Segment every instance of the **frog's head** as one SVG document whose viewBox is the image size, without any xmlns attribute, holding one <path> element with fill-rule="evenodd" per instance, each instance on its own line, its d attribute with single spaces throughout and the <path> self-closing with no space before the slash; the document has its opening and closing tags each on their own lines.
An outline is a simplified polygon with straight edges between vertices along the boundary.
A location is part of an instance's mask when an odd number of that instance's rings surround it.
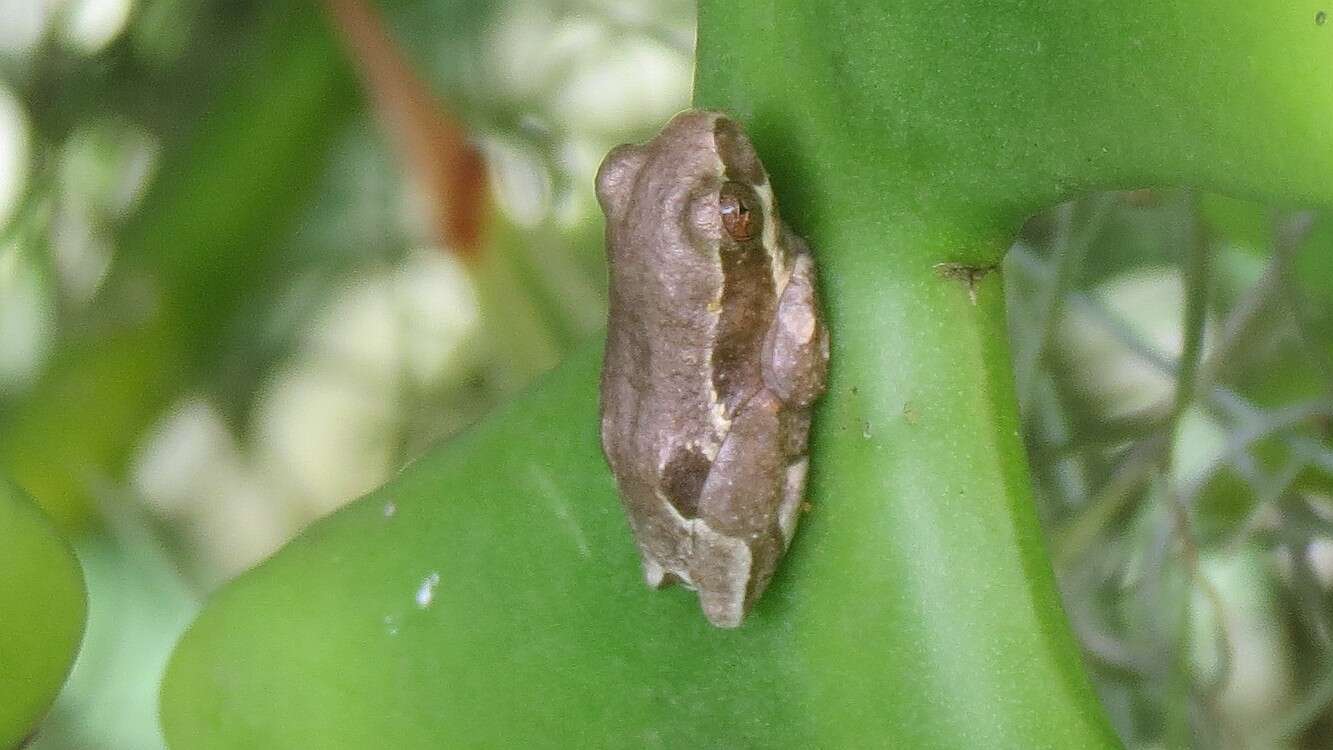
<svg viewBox="0 0 1333 750">
<path fill-rule="evenodd" d="M 647 253 L 679 251 L 711 266 L 727 250 L 751 251 L 776 244 L 769 224 L 775 224 L 776 217 L 767 176 L 755 150 L 739 124 L 719 111 L 689 110 L 674 117 L 655 139 L 642 144 L 622 145 L 612 150 L 601 164 L 596 181 L 597 196 L 613 233 L 623 230 L 635 236 L 624 244 L 640 246 L 650 233 L 657 246 Z"/>
</svg>

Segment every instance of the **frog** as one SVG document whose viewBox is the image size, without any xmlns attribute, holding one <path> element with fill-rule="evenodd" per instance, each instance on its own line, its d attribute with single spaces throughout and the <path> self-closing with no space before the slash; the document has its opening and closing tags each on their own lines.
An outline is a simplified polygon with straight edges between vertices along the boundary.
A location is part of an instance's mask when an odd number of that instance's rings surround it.
<svg viewBox="0 0 1333 750">
<path fill-rule="evenodd" d="M 601 444 L 640 555 L 645 581 L 654 589 L 677 583 L 695 590 L 705 618 L 719 628 L 737 628 L 768 585 L 792 541 L 805 501 L 812 406 L 825 389 L 830 341 L 818 297 L 814 257 L 807 243 L 782 221 L 768 173 L 740 122 L 721 111 L 695 109 L 676 114 L 651 141 L 612 148 L 597 171 L 596 196 L 605 216 L 609 288 L 608 325 L 600 381 Z"/>
</svg>

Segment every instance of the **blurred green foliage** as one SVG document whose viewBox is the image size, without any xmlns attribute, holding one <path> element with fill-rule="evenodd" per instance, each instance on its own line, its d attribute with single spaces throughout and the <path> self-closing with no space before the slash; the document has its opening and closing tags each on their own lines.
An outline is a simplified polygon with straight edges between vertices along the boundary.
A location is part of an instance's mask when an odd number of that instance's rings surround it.
<svg viewBox="0 0 1333 750">
<path fill-rule="evenodd" d="M 303 2 L 269 4 L 225 79 L 214 84 L 220 93 L 197 112 L 197 128 L 168 146 L 143 207 L 120 232 L 116 261 L 85 326 L 71 326 L 58 344 L 52 365 L 34 391 L 6 410 L 0 425 L 0 461 L 66 526 L 79 525 L 90 513 L 89 475 L 120 475 L 137 438 L 186 385 L 217 369 L 227 332 L 257 315 L 263 299 L 272 299 L 290 276 L 282 261 L 283 231 L 316 183 L 311 177 L 322 163 L 355 97 L 351 75 L 318 8 Z"/>
</svg>

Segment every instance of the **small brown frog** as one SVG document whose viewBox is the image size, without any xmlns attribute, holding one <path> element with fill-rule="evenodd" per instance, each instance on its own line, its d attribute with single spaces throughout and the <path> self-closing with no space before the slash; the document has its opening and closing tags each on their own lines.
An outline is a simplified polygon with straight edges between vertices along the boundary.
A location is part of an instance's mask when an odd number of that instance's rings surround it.
<svg viewBox="0 0 1333 750">
<path fill-rule="evenodd" d="M 804 242 L 782 223 L 766 171 L 741 126 L 721 112 L 692 110 L 677 115 L 653 141 L 612 149 L 597 175 L 597 195 L 605 215 L 610 284 L 608 334 L 601 383 L 602 444 L 642 557 L 647 583 L 654 588 L 678 581 L 697 590 L 705 616 L 717 627 L 736 627 L 769 582 L 794 533 L 805 487 L 811 404 L 824 390 L 829 341 L 817 299 L 812 255 Z"/>
</svg>

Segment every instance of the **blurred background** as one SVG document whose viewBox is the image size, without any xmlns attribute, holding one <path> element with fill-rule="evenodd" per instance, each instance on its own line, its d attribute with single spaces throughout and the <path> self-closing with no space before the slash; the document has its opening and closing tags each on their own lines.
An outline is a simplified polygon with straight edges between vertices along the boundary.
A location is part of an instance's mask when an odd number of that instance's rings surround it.
<svg viewBox="0 0 1333 750">
<path fill-rule="evenodd" d="M 70 681 L 32 748 L 160 749 L 155 690 L 169 650 L 208 592 L 272 552 L 306 525 L 384 481 L 424 449 L 467 425 L 601 331 L 605 297 L 600 218 L 590 186 L 601 156 L 614 144 L 645 137 L 689 101 L 694 7 L 684 0 L 383 0 L 0 0 L 0 469 L 31 493 L 74 541 L 91 590 L 88 635 Z M 1311 213 L 1167 188 L 1090 196 L 1034 217 L 1005 262 L 1016 379 L 1043 522 L 1075 629 L 1111 719 L 1130 748 L 1333 748 L 1333 482 L 1333 224 Z"/>
</svg>

